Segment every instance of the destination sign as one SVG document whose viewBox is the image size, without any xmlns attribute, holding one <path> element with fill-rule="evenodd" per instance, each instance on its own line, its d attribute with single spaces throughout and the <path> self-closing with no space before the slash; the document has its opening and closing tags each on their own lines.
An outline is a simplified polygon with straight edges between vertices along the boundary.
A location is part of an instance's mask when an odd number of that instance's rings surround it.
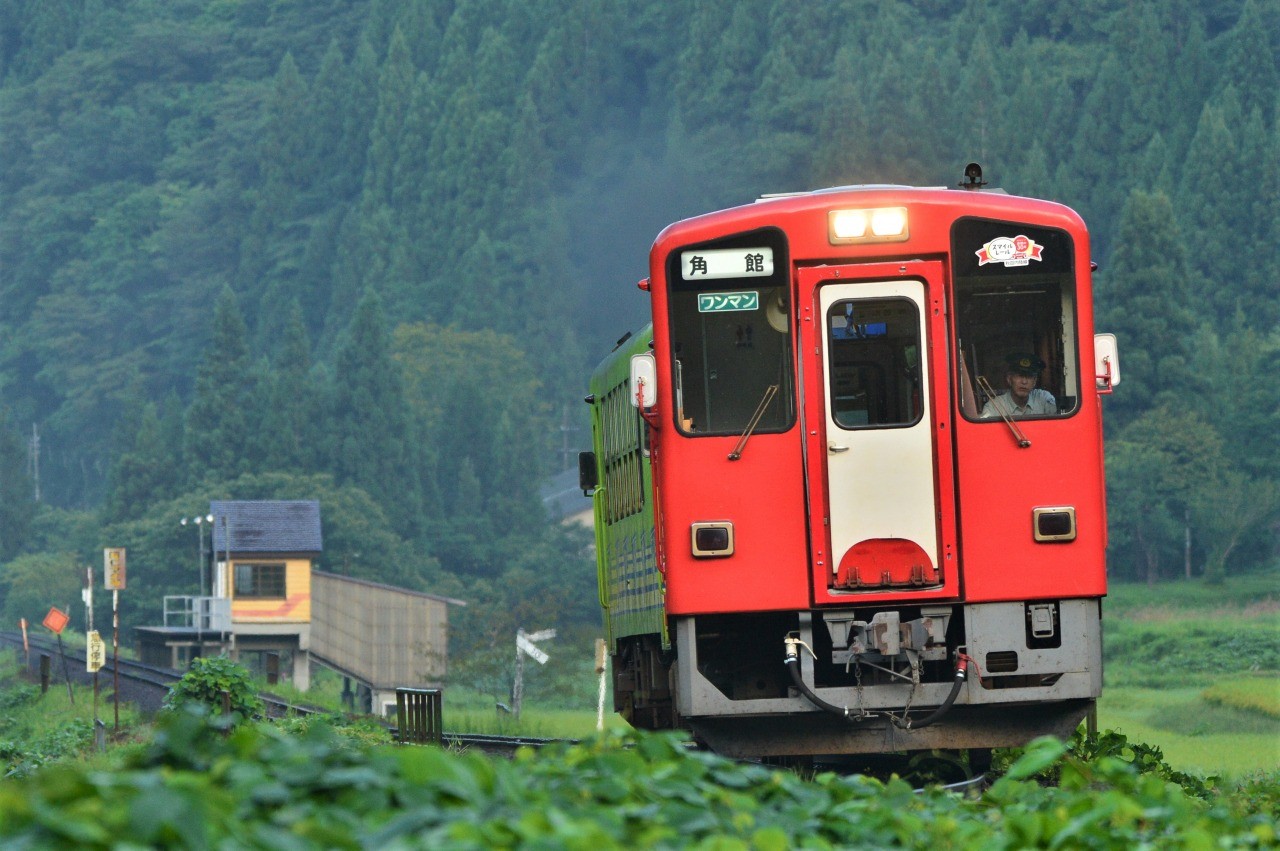
<svg viewBox="0 0 1280 851">
<path fill-rule="evenodd" d="M 681 253 L 682 280 L 718 279 L 748 277 L 767 277 L 774 273 L 774 258 L 772 249 L 767 247 L 748 247 L 736 249 L 719 249 L 700 251 L 686 251 Z"/>
</svg>

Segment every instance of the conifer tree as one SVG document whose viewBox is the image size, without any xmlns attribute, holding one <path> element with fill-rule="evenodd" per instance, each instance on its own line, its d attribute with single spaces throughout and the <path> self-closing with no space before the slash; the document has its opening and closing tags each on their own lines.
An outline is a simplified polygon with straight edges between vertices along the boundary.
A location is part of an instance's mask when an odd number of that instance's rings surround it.
<svg viewBox="0 0 1280 851">
<path fill-rule="evenodd" d="M 336 358 L 333 399 L 335 454 L 332 464 L 339 484 L 353 484 L 367 491 L 382 507 L 398 532 L 410 538 L 419 528 L 421 495 L 410 446 L 410 430 L 399 365 L 393 360 L 380 299 L 372 289 L 361 299 Z"/>
<path fill-rule="evenodd" d="M 340 187 L 340 198 L 351 199 L 359 192 L 366 166 L 370 137 L 378 103 L 379 68 L 376 51 L 367 40 L 360 40 L 349 68 L 348 83 L 344 88 L 345 97 L 339 108 L 343 114 L 342 133 L 336 168 L 345 178 Z"/>
<path fill-rule="evenodd" d="M 1111 407 L 1116 415 L 1107 421 L 1112 428 L 1161 402 L 1182 400 L 1198 385 L 1189 347 L 1196 328 L 1195 317 L 1187 305 L 1195 288 L 1170 199 L 1165 195 L 1134 190 L 1125 205 L 1117 235 L 1117 246 L 1099 290 L 1099 327 L 1115 333 L 1120 344 L 1126 391 L 1114 398 Z"/>
<path fill-rule="evenodd" d="M 265 468 L 274 470 L 298 472 L 320 469 L 317 448 L 320 407 L 316 403 L 315 387 L 310 374 L 310 348 L 300 306 L 295 300 L 290 306 L 280 350 L 269 376 L 269 393 L 263 421 L 260 426 Z"/>
<path fill-rule="evenodd" d="M 403 33 L 410 49 L 414 66 L 423 72 L 431 72 L 439 58 L 445 21 L 441 16 L 447 14 L 450 6 L 437 0 L 410 0 L 396 4 L 399 8 L 396 25 Z"/>
<path fill-rule="evenodd" d="M 996 69 L 991 47 L 984 30 L 980 29 L 974 37 L 954 101 L 956 111 L 955 124 L 959 131 L 957 141 L 967 157 L 994 164 L 1004 160 L 1005 140 L 1008 136 L 1005 126 L 1006 112 L 1015 112 L 996 107 L 1006 99 L 1001 77 Z"/>
<path fill-rule="evenodd" d="M 1224 113 L 1223 107 L 1239 107 L 1232 88 L 1228 88 L 1222 99 L 1222 106 L 1206 104 L 1187 155 L 1187 160 L 1178 177 L 1178 207 L 1182 212 L 1188 256 L 1207 288 L 1197 293 L 1221 320 L 1227 320 L 1235 314 L 1240 296 L 1238 281 L 1241 273 L 1240 248 L 1233 233 L 1238 225 L 1239 205 L 1247 202 L 1240 192 L 1252 193 L 1253 187 L 1244 188 L 1245 176 L 1240 173 L 1237 140 Z M 1233 280 L 1232 286 L 1222 287 L 1210 282 Z"/>
<path fill-rule="evenodd" d="M 17 556 L 27 542 L 36 508 L 32 481 L 27 474 L 27 455 L 24 443 L 19 434 L 12 426 L 4 411 L 0 410 L 0 563 Z"/>
<path fill-rule="evenodd" d="M 1243 114 L 1247 116 L 1255 109 L 1261 111 L 1264 119 L 1269 122 L 1276 106 L 1275 96 L 1280 87 L 1280 73 L 1277 69 L 1277 45 L 1268 38 L 1267 24 L 1262 15 L 1261 4 L 1254 0 L 1245 0 L 1239 20 L 1227 36 L 1227 42 L 1219 79 L 1219 91 L 1229 86 L 1236 88 Z"/>
<path fill-rule="evenodd" d="M 299 73 L 291 53 L 285 53 L 272 84 L 271 92 L 264 107 L 263 130 L 255 155 L 257 162 L 259 183 L 254 193 L 255 205 L 241 242 L 239 278 L 248 289 L 259 293 L 290 275 L 290 264 L 302 250 L 302 242 L 288 231 L 297 214 L 298 199 L 315 167 L 310 155 L 313 129 L 308 126 L 306 86 Z"/>
<path fill-rule="evenodd" d="M 310 188 L 303 208 L 309 213 L 323 210 L 337 199 L 350 199 L 355 190 L 351 165 L 344 149 L 346 145 L 345 132 L 349 111 L 358 107 L 353 101 L 353 72 L 347 68 L 339 44 L 334 39 L 321 59 L 320 67 L 310 87 L 303 128 L 310 138 L 309 158 L 315 165 L 307 183 Z"/>
<path fill-rule="evenodd" d="M 387 57 L 382 66 L 377 97 L 377 109 L 369 139 L 369 155 L 364 182 L 365 203 L 379 205 L 392 203 L 396 160 L 399 151 L 406 118 L 411 104 L 416 76 L 408 46 L 401 30 L 397 27 L 391 37 Z"/>
<path fill-rule="evenodd" d="M 183 483 L 180 478 L 181 433 L 174 433 L 162 419 L 157 404 L 148 402 L 127 408 L 128 413 L 122 423 L 121 432 L 132 435 L 131 445 L 116 458 L 108 472 L 106 494 L 103 502 L 102 519 L 107 524 L 139 519 L 154 505 L 177 495 Z"/>
<path fill-rule="evenodd" d="M 1070 149 L 1058 172 L 1058 180 L 1066 199 L 1088 199 L 1088 216 L 1091 232 L 1098 236 L 1101 249 L 1106 252 L 1112 248 L 1106 237 L 1114 232 L 1127 194 L 1131 187 L 1123 177 L 1133 169 L 1133 160 L 1126 155 L 1119 142 L 1124 137 L 1126 72 L 1122 60 L 1112 52 L 1107 52 L 1084 100 L 1081 113 L 1089 119 L 1077 122 Z"/>
<path fill-rule="evenodd" d="M 246 471 L 250 414 L 246 408 L 252 396 L 251 363 L 247 341 L 248 332 L 235 295 L 229 287 L 224 287 L 215 304 L 211 338 L 197 373 L 193 400 L 187 411 L 183 450 L 187 482 L 226 480 Z"/>
</svg>

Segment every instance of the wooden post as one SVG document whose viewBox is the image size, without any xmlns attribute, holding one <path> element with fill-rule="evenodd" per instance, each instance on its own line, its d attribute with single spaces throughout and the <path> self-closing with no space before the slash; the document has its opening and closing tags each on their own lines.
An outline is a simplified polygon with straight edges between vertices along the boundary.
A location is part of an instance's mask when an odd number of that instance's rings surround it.
<svg viewBox="0 0 1280 851">
<path fill-rule="evenodd" d="M 59 654 L 61 658 L 68 692 L 69 700 L 71 705 L 75 705 L 74 695 L 70 681 L 68 665 L 66 658 L 64 645 L 59 632 L 57 635 L 59 650 Z"/>
<path fill-rule="evenodd" d="M 515 717 L 518 720 L 520 716 L 522 706 L 523 688 L 523 675 L 524 669 L 523 654 L 519 648 L 516 649 L 516 661 L 515 674 L 512 695 L 512 710 Z"/>
<path fill-rule="evenodd" d="M 604 722 L 604 709 L 606 694 L 606 677 L 608 656 L 606 642 L 602 639 L 596 639 L 595 646 L 595 670 L 599 678 L 598 697 L 597 730 L 603 732 Z"/>
</svg>

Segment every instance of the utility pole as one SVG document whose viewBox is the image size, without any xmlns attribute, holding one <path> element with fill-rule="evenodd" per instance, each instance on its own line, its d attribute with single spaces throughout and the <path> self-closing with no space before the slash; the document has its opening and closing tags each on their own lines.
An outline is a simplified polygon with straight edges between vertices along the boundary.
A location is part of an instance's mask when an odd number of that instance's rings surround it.
<svg viewBox="0 0 1280 851">
<path fill-rule="evenodd" d="M 37 425 L 32 422 L 32 435 L 29 442 L 28 472 L 34 482 L 34 500 L 38 503 L 41 499 L 39 465 L 40 442 Z"/>
</svg>

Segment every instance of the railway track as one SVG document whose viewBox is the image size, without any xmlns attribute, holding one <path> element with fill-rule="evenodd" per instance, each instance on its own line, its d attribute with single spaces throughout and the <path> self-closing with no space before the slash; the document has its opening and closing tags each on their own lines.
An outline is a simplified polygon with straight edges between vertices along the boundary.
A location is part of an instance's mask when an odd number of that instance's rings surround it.
<svg viewBox="0 0 1280 851">
<path fill-rule="evenodd" d="M 133 704 L 146 713 L 158 711 L 171 686 L 182 676 L 182 671 L 149 665 L 121 658 L 119 662 L 120 700 Z M 443 747 L 509 758 L 521 747 L 539 748 L 558 743 L 574 743 L 574 740 L 443 731 Z M 258 694 L 265 706 L 265 716 L 269 719 L 314 715 L 332 715 L 333 710 L 313 705 L 298 704 L 278 695 L 265 692 Z M 65 676 L 57 642 L 37 636 L 29 638 L 30 655 L 29 670 L 38 676 L 41 654 L 51 658 L 51 681 L 61 681 Z M 83 648 L 63 646 L 66 662 L 65 674 L 79 684 L 93 683 L 93 675 L 85 671 L 85 654 Z M 989 781 L 984 774 L 945 786 L 958 792 L 982 789 Z M 99 687 L 111 688 L 115 680 L 114 660 L 109 656 L 99 674 Z M 0 646 L 23 651 L 22 634 L 15 632 L 0 632 Z M 865 773 L 865 768 L 855 772 L 845 766 L 830 764 L 821 767 L 838 772 Z M 395 725 L 379 720 L 392 739 L 396 739 L 398 732 Z"/>
<path fill-rule="evenodd" d="M 133 704 L 145 713 L 159 711 L 171 686 L 181 677 L 183 672 L 168 668 L 153 666 L 122 658 L 119 662 L 119 687 L 121 700 Z M 57 642 L 41 636 L 29 636 L 28 641 L 30 652 L 26 665 L 34 678 L 39 676 L 42 654 L 50 657 L 51 682 L 60 682 L 66 677 L 79 684 L 92 684 L 94 675 L 85 670 L 85 653 L 83 648 L 63 645 L 61 653 Z M 446 731 L 442 734 L 445 747 L 509 757 L 520 747 L 541 747 L 559 740 Z M 268 719 L 313 715 L 330 715 L 334 711 L 321 707 L 293 702 L 265 691 L 259 695 L 265 706 L 265 714 Z M 115 681 L 115 661 L 109 653 L 105 664 L 98 674 L 99 688 L 111 689 Z M 0 647 L 16 649 L 21 657 L 24 651 L 21 632 L 0 632 Z M 396 726 L 383 722 L 392 738 L 397 736 Z"/>
</svg>

